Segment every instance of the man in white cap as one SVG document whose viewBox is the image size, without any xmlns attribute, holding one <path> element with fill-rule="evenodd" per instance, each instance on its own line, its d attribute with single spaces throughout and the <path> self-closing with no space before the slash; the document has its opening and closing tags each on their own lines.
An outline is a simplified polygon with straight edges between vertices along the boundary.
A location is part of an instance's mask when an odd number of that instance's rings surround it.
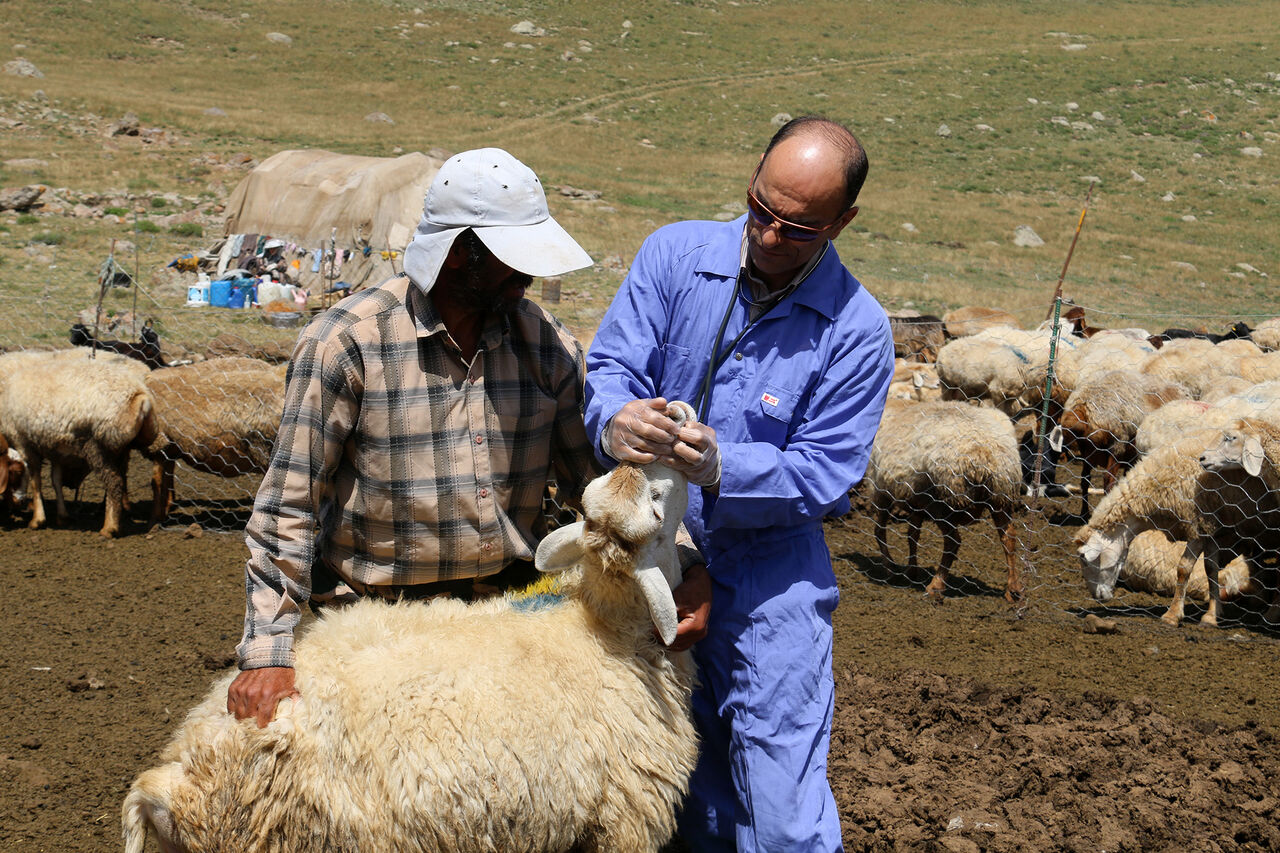
<svg viewBox="0 0 1280 853">
<path fill-rule="evenodd" d="M 533 277 L 563 274 L 590 265 L 592 260 L 548 213 L 544 192 L 534 172 L 503 150 L 488 148 L 456 154 L 443 165 L 426 195 L 422 220 L 405 254 L 405 273 L 341 301 L 302 331 L 290 367 L 283 415 L 271 462 L 248 525 L 247 602 L 244 636 L 237 649 L 241 673 L 228 690 L 228 711 L 267 724 L 279 699 L 296 694 L 292 637 L 302 606 L 344 602 L 360 596 L 429 597 L 445 593 L 464 598 L 532 580 L 531 555 L 546 528 L 541 504 L 545 485 L 553 474 L 562 495 L 573 499 L 598 471 L 582 420 L 584 365 L 582 347 L 554 317 L 523 297 Z"/>
</svg>

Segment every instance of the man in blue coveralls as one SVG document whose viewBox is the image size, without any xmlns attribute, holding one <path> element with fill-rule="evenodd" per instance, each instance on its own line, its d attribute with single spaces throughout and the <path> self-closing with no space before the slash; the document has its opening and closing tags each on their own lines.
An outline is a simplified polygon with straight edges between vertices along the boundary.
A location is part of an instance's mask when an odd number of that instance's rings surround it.
<svg viewBox="0 0 1280 853">
<path fill-rule="evenodd" d="M 681 837 L 695 850 L 788 853 L 842 850 L 838 811 L 826 776 L 834 695 L 831 616 L 839 596 L 821 519 L 849 511 L 848 491 L 863 476 L 893 371 L 893 344 L 884 310 L 842 264 L 831 242 L 853 218 L 868 162 L 860 144 L 847 127 L 819 117 L 800 117 L 783 126 L 770 142 L 747 186 L 748 215 L 733 222 L 686 221 L 659 229 L 645 241 L 597 333 L 587 358 L 586 423 L 605 461 L 671 460 L 689 474 L 691 495 L 686 523 L 707 562 L 707 577 L 686 579 L 686 595 L 701 583 L 712 602 L 707 636 L 693 648 L 699 680 L 693 704 L 703 749 L 680 820 Z M 666 399 L 690 401 L 699 412 L 699 426 L 679 428 L 662 414 Z"/>
</svg>

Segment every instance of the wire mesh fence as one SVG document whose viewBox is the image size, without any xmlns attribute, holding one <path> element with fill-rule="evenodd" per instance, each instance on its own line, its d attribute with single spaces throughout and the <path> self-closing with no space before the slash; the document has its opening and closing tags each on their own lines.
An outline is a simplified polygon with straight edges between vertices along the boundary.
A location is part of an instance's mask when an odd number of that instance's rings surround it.
<svg viewBox="0 0 1280 853">
<path fill-rule="evenodd" d="M 828 544 L 855 583 L 914 587 L 937 602 L 960 596 L 1005 596 L 1019 613 L 1057 619 L 1122 614 L 1172 618 L 1180 606 L 1185 620 L 1219 621 L 1251 641 L 1280 637 L 1280 363 L 1280 321 L 1269 317 L 1199 317 L 1193 329 L 1166 329 L 1167 317 L 1110 314 L 1091 308 L 1064 314 L 1050 378 L 1050 330 L 996 326 L 943 340 L 932 362 L 901 362 L 866 478 L 855 491 L 854 512 L 828 522 Z M 242 530 L 266 465 L 280 411 L 286 361 L 299 329 L 270 326 L 256 309 L 166 309 L 157 327 L 166 368 L 152 371 L 133 359 L 152 399 L 160 434 L 131 456 L 126 479 L 133 531 L 157 523 L 229 531 Z M 71 350 L 65 299 L 35 297 L 10 313 L 0 344 L 4 351 Z M 109 488 L 81 466 L 63 484 L 84 478 L 70 507 L 85 529 L 96 529 Z M 137 343 L 142 310 L 96 318 L 98 339 Z M 552 524 L 569 517 L 551 490 L 544 507 Z M 93 347 L 79 347 L 85 364 Z M 43 497 L 55 498 L 46 479 Z"/>
</svg>

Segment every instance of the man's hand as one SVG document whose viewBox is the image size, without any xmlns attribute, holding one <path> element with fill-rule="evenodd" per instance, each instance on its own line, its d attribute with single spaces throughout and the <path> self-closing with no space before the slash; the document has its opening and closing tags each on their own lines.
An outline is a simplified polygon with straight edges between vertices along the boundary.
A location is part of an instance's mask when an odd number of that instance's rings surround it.
<svg viewBox="0 0 1280 853">
<path fill-rule="evenodd" d="M 709 426 L 698 422 L 681 426 L 672 449 L 674 459 L 669 464 L 675 469 L 685 473 L 691 483 L 706 488 L 713 488 L 718 485 L 721 474 L 721 458 L 715 431 Z"/>
<path fill-rule="evenodd" d="M 677 608 L 678 622 L 676 636 L 669 648 L 673 651 L 683 651 L 688 649 L 695 643 L 704 638 L 707 633 L 712 600 L 712 582 L 704 564 L 695 564 L 685 572 L 683 582 L 673 590 L 673 597 Z"/>
<path fill-rule="evenodd" d="M 623 406 L 608 423 L 603 436 L 603 450 L 616 461 L 647 464 L 659 457 L 670 458 L 678 429 L 673 420 L 666 415 L 667 401 L 663 398 L 633 400 Z"/>
<path fill-rule="evenodd" d="M 242 671 L 228 688 L 227 710 L 240 720 L 254 716 L 259 728 L 263 728 L 273 719 L 277 703 L 284 698 L 297 698 L 301 695 L 295 686 L 295 670 L 291 667 L 268 667 Z"/>
</svg>

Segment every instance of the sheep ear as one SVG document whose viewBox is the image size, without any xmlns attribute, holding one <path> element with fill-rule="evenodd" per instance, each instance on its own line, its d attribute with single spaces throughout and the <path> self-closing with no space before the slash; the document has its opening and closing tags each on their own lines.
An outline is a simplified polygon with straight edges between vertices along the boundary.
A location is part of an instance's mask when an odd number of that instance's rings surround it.
<svg viewBox="0 0 1280 853">
<path fill-rule="evenodd" d="M 668 646 L 675 640 L 678 617 L 671 590 L 661 569 L 655 565 L 636 569 L 635 577 L 646 599 L 653 623 L 664 645 Z"/>
<path fill-rule="evenodd" d="M 1048 439 L 1051 449 L 1055 452 L 1061 452 L 1063 448 L 1063 431 L 1060 425 L 1055 425 L 1050 432 Z"/>
<path fill-rule="evenodd" d="M 575 565 L 586 555 L 580 539 L 585 522 L 579 521 L 558 528 L 549 533 L 539 544 L 535 554 L 535 565 L 538 570 L 545 573 L 554 573 L 563 571 Z"/>
<path fill-rule="evenodd" d="M 1247 474 L 1252 477 L 1256 477 L 1260 474 L 1264 457 L 1264 452 L 1260 441 L 1257 437 L 1251 436 L 1246 439 L 1242 455 L 1242 465 Z"/>
</svg>

